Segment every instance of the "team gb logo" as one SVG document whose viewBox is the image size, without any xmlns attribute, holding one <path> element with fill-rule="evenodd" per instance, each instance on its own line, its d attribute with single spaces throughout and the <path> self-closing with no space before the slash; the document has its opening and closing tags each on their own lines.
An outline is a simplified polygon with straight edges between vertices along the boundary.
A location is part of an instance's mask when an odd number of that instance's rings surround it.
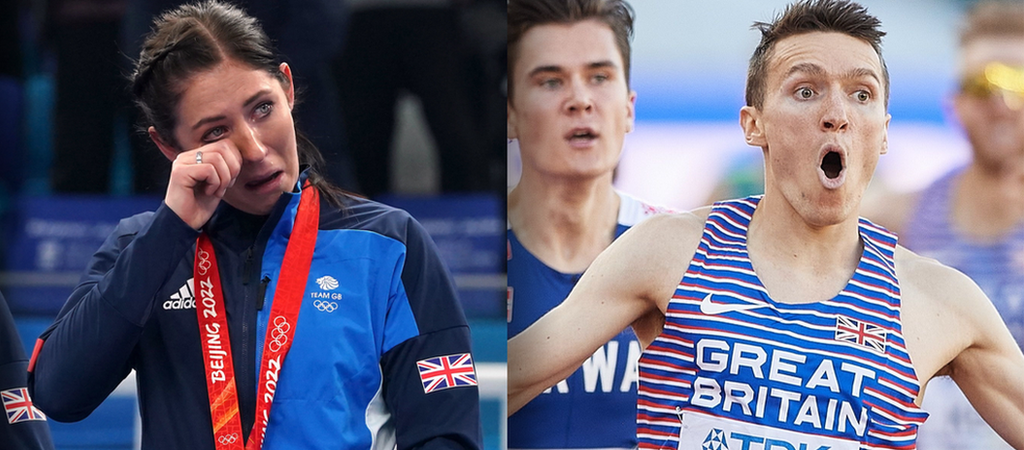
<svg viewBox="0 0 1024 450">
<path fill-rule="evenodd" d="M 316 279 L 316 283 L 324 290 L 332 290 L 338 287 L 339 285 L 338 281 L 334 278 L 328 275 Z"/>
</svg>

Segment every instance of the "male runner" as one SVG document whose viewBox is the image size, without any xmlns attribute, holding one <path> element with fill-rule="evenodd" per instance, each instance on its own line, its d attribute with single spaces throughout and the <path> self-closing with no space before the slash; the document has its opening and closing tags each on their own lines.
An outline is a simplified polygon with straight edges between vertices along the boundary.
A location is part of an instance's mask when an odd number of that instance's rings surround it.
<svg viewBox="0 0 1024 450">
<path fill-rule="evenodd" d="M 509 86 L 508 115 L 508 136 L 519 141 L 523 169 L 520 183 L 509 193 L 508 266 L 508 336 L 513 337 L 563 300 L 595 257 L 629 227 L 657 210 L 613 189 L 612 176 L 623 147 L 624 136 L 633 126 L 635 94 L 628 87 L 630 44 L 633 14 L 628 4 L 621 0 L 511 0 L 508 5 Z M 636 448 L 635 406 L 636 402 L 636 365 L 641 350 L 633 331 L 626 329 L 604 342 L 577 371 L 508 419 L 508 445 L 512 449 L 601 448 Z"/>
<path fill-rule="evenodd" d="M 975 5 L 968 14 L 960 33 L 958 73 L 961 79 L 960 89 L 952 95 L 951 105 L 970 142 L 973 158 L 966 166 L 957 167 L 920 192 L 883 196 L 864 208 L 864 215 L 899 234 L 903 245 L 924 256 L 932 257 L 969 275 L 991 300 L 1019 346 L 1024 349 L 1024 2 L 985 1 Z M 933 415 L 923 428 L 919 442 L 922 449 L 994 450 L 1005 447 L 951 383 L 944 380 L 932 386 L 932 394 L 924 405 Z"/>
<path fill-rule="evenodd" d="M 756 24 L 763 36 L 751 59 L 745 105 L 739 115 L 746 142 L 761 148 L 765 157 L 765 196 L 727 202 L 688 214 L 657 216 L 631 229 L 597 258 L 567 300 L 509 343 L 509 411 L 568 374 L 609 337 L 631 324 L 646 349 L 639 365 L 638 434 L 640 448 L 821 449 L 912 448 L 925 413 L 918 408 L 927 382 L 935 376 L 951 375 L 988 423 L 1013 447 L 1024 450 L 1024 357 L 989 301 L 975 284 L 959 272 L 896 246 L 894 235 L 857 217 L 860 201 L 880 155 L 886 152 L 888 75 L 880 53 L 880 22 L 859 5 L 843 0 L 816 0 L 793 3 L 773 22 Z"/>
</svg>

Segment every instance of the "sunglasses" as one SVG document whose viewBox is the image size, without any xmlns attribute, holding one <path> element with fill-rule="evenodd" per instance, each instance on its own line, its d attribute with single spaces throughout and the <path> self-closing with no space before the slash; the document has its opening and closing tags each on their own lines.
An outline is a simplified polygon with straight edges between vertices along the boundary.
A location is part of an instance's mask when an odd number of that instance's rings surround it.
<svg viewBox="0 0 1024 450">
<path fill-rule="evenodd" d="M 965 76 L 961 81 L 961 92 L 979 98 L 988 98 L 999 95 L 1008 108 L 1015 111 L 1024 109 L 1024 66 L 1012 66 L 999 62 L 993 62 L 986 65 L 983 71 L 972 75 Z"/>
</svg>

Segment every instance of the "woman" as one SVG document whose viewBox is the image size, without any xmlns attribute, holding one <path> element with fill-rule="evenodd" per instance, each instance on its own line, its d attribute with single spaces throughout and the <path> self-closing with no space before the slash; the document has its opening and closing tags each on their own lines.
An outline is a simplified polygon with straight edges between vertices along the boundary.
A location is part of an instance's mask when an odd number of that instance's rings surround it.
<svg viewBox="0 0 1024 450">
<path fill-rule="evenodd" d="M 131 80 L 133 93 L 148 122 L 148 134 L 173 165 L 167 193 L 158 211 L 124 219 L 93 258 L 83 280 L 37 346 L 32 393 L 41 409 L 57 420 L 78 420 L 88 415 L 133 368 L 137 372 L 144 449 L 273 448 L 480 447 L 478 395 L 469 348 L 469 332 L 451 282 L 435 248 L 421 227 L 403 211 L 343 194 L 317 174 L 318 151 L 296 134 L 291 114 L 295 102 L 292 74 L 287 64 L 277 63 L 264 32 L 245 12 L 220 2 L 183 6 L 161 15 L 147 39 Z"/>
</svg>

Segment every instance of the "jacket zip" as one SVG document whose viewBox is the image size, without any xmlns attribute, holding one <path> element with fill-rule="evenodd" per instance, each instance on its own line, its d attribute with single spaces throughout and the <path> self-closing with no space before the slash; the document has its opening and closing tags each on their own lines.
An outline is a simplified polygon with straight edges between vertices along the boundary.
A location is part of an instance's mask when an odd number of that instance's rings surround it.
<svg viewBox="0 0 1024 450">
<path fill-rule="evenodd" d="M 264 275 L 264 276 L 261 280 L 258 292 L 256 310 L 261 311 L 264 305 L 266 290 L 271 279 L 268 275 Z"/>
</svg>

